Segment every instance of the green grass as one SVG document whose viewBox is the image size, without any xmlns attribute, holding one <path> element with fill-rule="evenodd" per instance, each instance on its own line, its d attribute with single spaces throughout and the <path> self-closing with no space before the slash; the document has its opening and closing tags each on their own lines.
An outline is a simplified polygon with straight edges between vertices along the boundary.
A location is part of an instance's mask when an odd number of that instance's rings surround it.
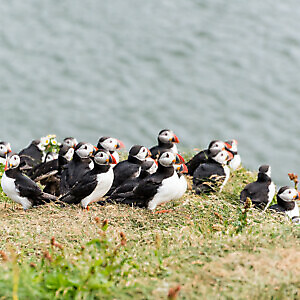
<svg viewBox="0 0 300 300">
<path fill-rule="evenodd" d="M 0 299 L 63 299 L 167 299 L 170 289 L 181 286 L 177 299 L 300 299 L 300 228 L 293 225 L 282 216 L 276 216 L 251 208 L 245 213 L 238 201 L 240 192 L 246 184 L 254 180 L 256 175 L 243 169 L 234 172 L 227 185 L 222 193 L 205 196 L 197 196 L 190 189 L 182 199 L 169 203 L 162 208 L 172 210 L 165 214 L 154 214 L 146 210 L 118 205 L 92 206 L 88 213 L 75 206 L 63 208 L 53 204 L 31 209 L 25 212 L 17 205 L 9 201 L 1 191 L 0 198 L 0 248 L 3 252 L 0 261 Z M 108 220 L 108 224 L 103 227 L 103 220 Z M 50 244 L 53 236 L 56 242 Z"/>
</svg>

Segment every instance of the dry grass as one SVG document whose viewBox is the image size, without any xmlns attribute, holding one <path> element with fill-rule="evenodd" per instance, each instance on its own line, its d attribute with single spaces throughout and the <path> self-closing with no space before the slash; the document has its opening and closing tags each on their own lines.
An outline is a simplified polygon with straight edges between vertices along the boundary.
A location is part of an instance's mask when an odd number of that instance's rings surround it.
<svg viewBox="0 0 300 300">
<path fill-rule="evenodd" d="M 79 250 L 82 245 L 99 236 L 99 223 L 106 219 L 110 223 L 106 234 L 111 241 L 119 239 L 120 232 L 124 232 L 128 241 L 123 254 L 128 256 L 136 267 L 129 270 L 126 280 L 122 278 L 117 284 L 125 289 L 119 293 L 118 299 L 166 299 L 170 288 L 180 285 L 179 299 L 273 299 L 295 299 L 300 297 L 300 258 L 299 227 L 294 226 L 282 216 L 276 216 L 253 209 L 248 212 L 248 225 L 243 227 L 239 222 L 241 210 L 238 200 L 240 192 L 244 185 L 253 180 L 256 175 L 242 169 L 234 173 L 227 186 L 221 194 L 198 197 L 190 189 L 182 199 L 168 204 L 164 208 L 172 210 L 166 214 L 154 214 L 146 210 L 118 205 L 92 206 L 88 213 L 75 206 L 63 208 L 52 204 L 24 211 L 10 202 L 5 203 L 0 201 L 0 218 L 1 222 L 0 233 L 0 249 L 8 253 L 8 248 L 14 248 L 24 263 L 38 261 L 44 251 L 49 248 L 50 239 L 54 236 L 56 240 L 64 246 L 70 257 Z M 133 287 L 129 291 L 126 287 Z"/>
</svg>

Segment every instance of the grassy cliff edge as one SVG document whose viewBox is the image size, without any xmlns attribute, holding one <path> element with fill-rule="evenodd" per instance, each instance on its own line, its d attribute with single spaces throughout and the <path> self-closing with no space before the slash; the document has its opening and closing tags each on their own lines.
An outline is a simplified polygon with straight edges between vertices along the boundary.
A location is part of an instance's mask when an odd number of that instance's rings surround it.
<svg viewBox="0 0 300 300">
<path fill-rule="evenodd" d="M 245 212 L 244 208 L 239 203 L 239 195 L 244 186 L 255 179 L 257 174 L 241 169 L 233 173 L 222 193 L 205 196 L 197 196 L 190 189 L 182 199 L 166 204 L 163 209 L 169 209 L 170 213 L 154 214 L 146 210 L 119 205 L 91 206 L 89 213 L 74 206 L 63 208 L 53 204 L 31 209 L 26 212 L 6 198 L 1 190 L 0 197 L 0 269 L 0 299 L 55 299 L 168 299 L 268 299 L 296 299 L 300 297 L 300 226 L 294 226 L 282 216 L 276 216 L 251 208 Z"/>
</svg>

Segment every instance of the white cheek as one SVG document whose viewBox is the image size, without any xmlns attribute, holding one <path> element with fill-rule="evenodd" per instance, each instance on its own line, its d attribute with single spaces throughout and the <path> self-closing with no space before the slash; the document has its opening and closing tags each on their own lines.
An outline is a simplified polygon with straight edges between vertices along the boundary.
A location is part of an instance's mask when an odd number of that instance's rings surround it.
<svg viewBox="0 0 300 300">
<path fill-rule="evenodd" d="M 161 136 L 160 137 L 160 141 L 164 143 L 168 142 L 170 139 L 171 138 L 167 135 L 168 136 L 163 135 Z"/>
</svg>

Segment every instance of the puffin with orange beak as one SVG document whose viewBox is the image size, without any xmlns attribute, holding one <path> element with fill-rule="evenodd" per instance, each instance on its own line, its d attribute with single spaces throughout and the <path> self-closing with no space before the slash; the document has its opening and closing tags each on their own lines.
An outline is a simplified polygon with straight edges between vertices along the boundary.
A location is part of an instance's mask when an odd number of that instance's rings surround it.
<svg viewBox="0 0 300 300">
<path fill-rule="evenodd" d="M 89 143 L 81 142 L 76 145 L 74 151 L 73 158 L 65 167 L 61 175 L 60 188 L 60 194 L 63 195 L 67 193 L 75 184 L 77 181 L 81 180 L 81 178 L 85 176 L 85 174 L 94 168 L 94 164 L 91 158 L 97 148 Z"/>
<path fill-rule="evenodd" d="M 157 159 L 160 154 L 165 151 L 169 151 L 174 153 L 177 154 L 178 152 L 176 144 L 180 142 L 179 141 L 178 137 L 174 134 L 174 132 L 168 129 L 164 129 L 159 132 L 158 137 L 158 145 L 151 148 L 150 147 L 151 156 L 152 158 Z"/>
<path fill-rule="evenodd" d="M 237 147 L 238 143 L 234 138 L 233 140 L 225 141 L 225 146 L 227 151 L 231 152 L 233 154 L 233 158 L 228 162 L 229 167 L 233 170 L 236 170 L 241 164 L 241 158 L 239 154 L 238 153 Z"/>
<path fill-rule="evenodd" d="M 209 144 L 207 149 L 202 150 L 199 152 L 192 158 L 188 161 L 186 165 L 188 169 L 188 174 L 192 176 L 194 176 L 193 175 L 195 171 L 201 164 L 206 163 L 211 155 L 215 155 L 219 152 L 223 150 L 225 150 L 225 146 L 226 146 L 224 142 L 220 140 L 214 140 L 209 143 Z"/>
<path fill-rule="evenodd" d="M 127 160 L 122 161 L 114 167 L 114 180 L 111 188 L 107 195 L 111 195 L 114 190 L 121 185 L 127 180 L 135 178 L 139 176 L 147 157 L 151 155 L 149 149 L 141 145 L 135 145 L 131 147 Z"/>
<path fill-rule="evenodd" d="M 108 151 L 104 150 L 97 150 L 93 157 L 94 164 L 94 168 L 88 172 L 77 181 L 75 185 L 64 195 L 58 199 L 63 202 L 69 204 L 81 204 L 82 208 L 88 209 L 88 205 L 94 202 L 98 201 L 107 193 L 111 186 L 113 182 L 114 174 L 112 169 L 111 164 L 115 164 L 115 160 L 113 156 Z"/>
<path fill-rule="evenodd" d="M 228 180 L 230 175 L 230 169 L 226 164 L 233 156 L 231 153 L 225 150 L 222 150 L 216 153 L 211 152 L 206 163 L 200 164 L 193 174 L 193 187 L 197 194 L 207 193 L 215 191 L 221 192 Z"/>
<path fill-rule="evenodd" d="M 115 138 L 109 137 L 101 137 L 98 142 L 97 147 L 99 149 L 101 149 L 109 151 L 110 153 L 114 158 L 116 162 L 115 164 L 112 164 L 112 167 L 117 166 L 115 165 L 119 163 L 119 155 L 117 151 L 120 149 L 125 147 L 124 143 L 121 141 Z"/>
<path fill-rule="evenodd" d="M 300 192 L 293 188 L 291 187 L 285 186 L 280 188 L 277 194 L 277 203 L 276 205 L 272 205 L 269 209 L 275 211 L 279 213 L 285 213 L 288 218 L 295 224 L 300 225 L 300 219 L 299 208 L 296 202 L 296 200 L 300 198 Z"/>
<path fill-rule="evenodd" d="M 175 169 L 174 165 L 178 164 L 182 161 L 175 153 L 168 151 L 161 153 L 158 159 L 158 167 L 157 171 L 153 174 L 147 177 L 143 180 L 130 192 L 120 193 L 118 198 L 113 200 L 118 203 L 147 208 L 152 211 L 159 205 L 170 201 L 178 198 L 179 194 L 182 193 L 182 187 L 179 182 L 180 180 Z"/>
<path fill-rule="evenodd" d="M 11 148 L 10 143 L 2 141 L 0 143 L 0 164 L 1 164 L 5 165 L 7 156 L 11 151 Z"/>
<path fill-rule="evenodd" d="M 43 192 L 37 184 L 27 176 L 23 175 L 20 169 L 20 164 L 21 160 L 19 155 L 15 153 L 10 153 L 7 159 L 4 173 L 1 180 L 1 185 L 4 192 L 7 196 L 15 202 L 21 204 L 25 211 L 33 206 L 44 204 L 48 202 L 57 200 L 58 199 L 54 196 Z"/>
</svg>

